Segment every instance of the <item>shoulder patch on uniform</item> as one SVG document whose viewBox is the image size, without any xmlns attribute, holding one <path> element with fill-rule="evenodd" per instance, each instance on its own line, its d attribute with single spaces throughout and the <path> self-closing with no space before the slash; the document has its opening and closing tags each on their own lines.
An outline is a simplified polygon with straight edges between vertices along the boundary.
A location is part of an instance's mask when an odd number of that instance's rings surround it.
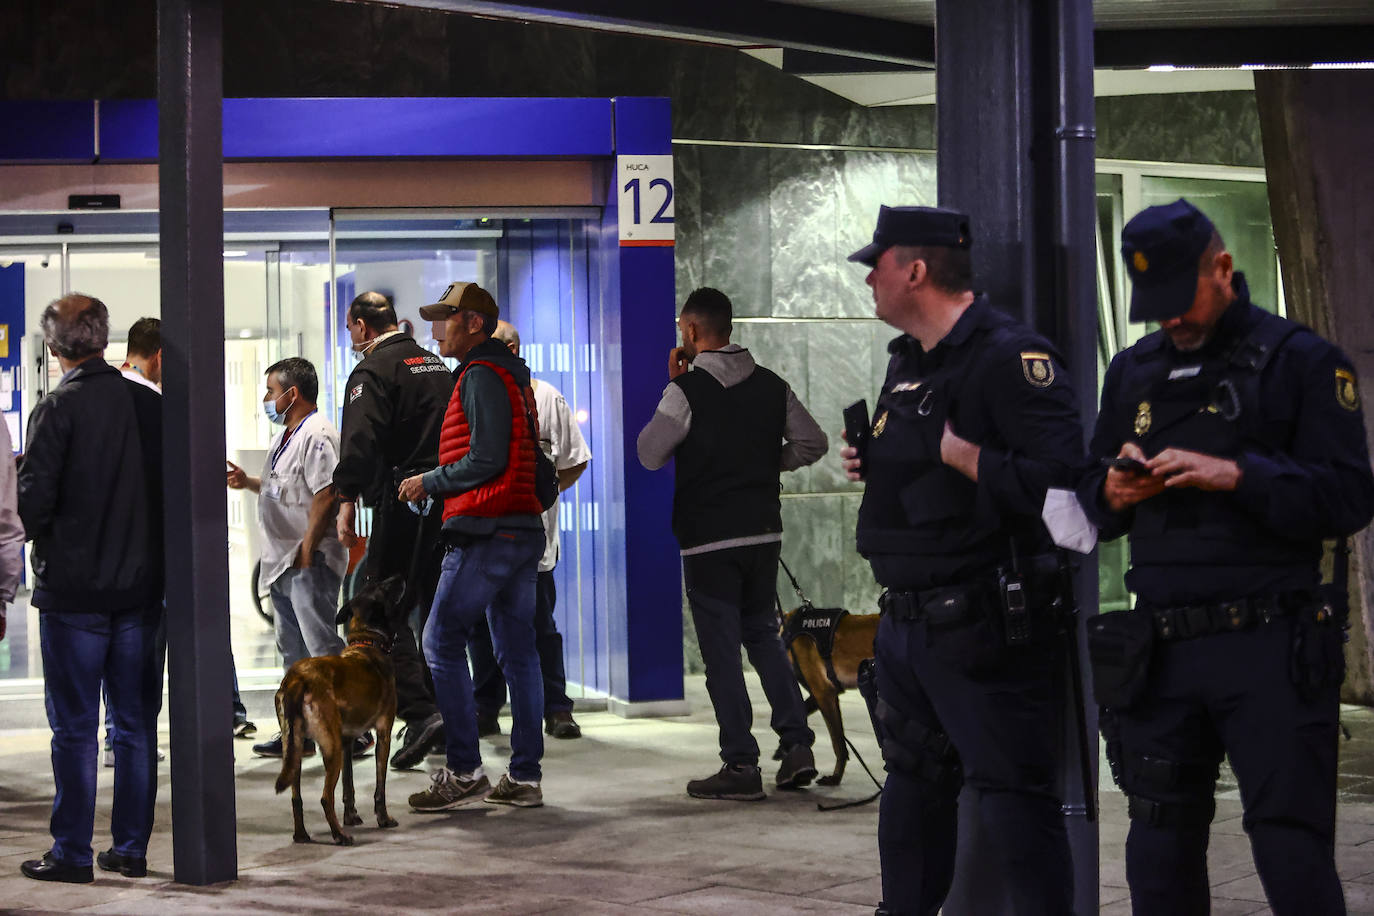
<svg viewBox="0 0 1374 916">
<path fill-rule="evenodd" d="M 1024 377 L 1033 387 L 1046 388 L 1052 384 L 1055 378 L 1055 371 L 1049 354 L 1044 352 L 1030 351 L 1022 351 L 1020 355 Z"/>
<path fill-rule="evenodd" d="M 1356 379 L 1352 370 L 1344 368 L 1335 368 L 1336 394 L 1337 402 L 1345 409 L 1353 412 L 1360 408 L 1360 399 Z"/>
<path fill-rule="evenodd" d="M 358 399 L 362 395 L 363 389 L 363 384 L 358 384 L 349 391 L 348 403 L 352 403 Z"/>
</svg>

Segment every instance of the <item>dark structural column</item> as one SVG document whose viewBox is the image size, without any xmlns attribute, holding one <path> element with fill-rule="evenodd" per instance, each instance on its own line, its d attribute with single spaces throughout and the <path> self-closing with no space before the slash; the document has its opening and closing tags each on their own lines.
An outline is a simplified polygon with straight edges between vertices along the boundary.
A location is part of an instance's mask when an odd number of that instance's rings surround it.
<svg viewBox="0 0 1374 916">
<path fill-rule="evenodd" d="M 1091 0 L 1026 3 L 1021 0 L 940 0 L 936 13 L 939 202 L 972 215 L 976 287 L 988 291 L 994 304 L 1026 320 L 1057 343 L 1082 400 L 1085 441 L 1096 413 L 1097 333 Z M 1066 675 L 1061 782 L 1075 874 L 1075 910 L 1084 914 L 1098 909 L 1097 824 L 1087 820 L 1074 707 Z M 955 882 L 945 908 L 951 912 L 1006 912 L 1011 910 L 975 819 L 968 788 L 960 804 L 960 837 Z M 1081 619 L 1097 611 L 1096 556 L 1086 559 L 1075 579 Z M 1096 713 L 1088 692 L 1084 709 L 1089 735 L 1090 794 L 1095 800 L 1097 752 Z"/>
<path fill-rule="evenodd" d="M 1369 308 L 1370 289 L 1374 289 L 1374 259 L 1369 242 L 1374 236 L 1374 174 L 1369 167 L 1370 150 L 1374 148 L 1374 70 L 1323 71 L 1256 71 L 1255 86 L 1261 126 L 1270 210 L 1289 315 L 1337 343 L 1354 363 L 1362 392 L 1368 434 L 1371 430 L 1371 395 L 1374 378 L 1374 311 Z M 1374 536 L 1368 528 L 1355 539 L 1355 561 L 1352 567 L 1351 640 L 1347 647 L 1348 674 L 1342 698 L 1352 703 L 1374 704 L 1370 635 L 1374 620 L 1374 587 L 1369 570 L 1374 558 Z"/>
<path fill-rule="evenodd" d="M 161 290 L 164 378 L 164 433 L 165 501 L 174 875 L 176 882 L 201 885 L 234 879 L 237 873 L 235 804 L 231 718 L 231 682 L 224 476 L 224 368 L 221 0 L 158 0 L 158 80 Z"/>
</svg>

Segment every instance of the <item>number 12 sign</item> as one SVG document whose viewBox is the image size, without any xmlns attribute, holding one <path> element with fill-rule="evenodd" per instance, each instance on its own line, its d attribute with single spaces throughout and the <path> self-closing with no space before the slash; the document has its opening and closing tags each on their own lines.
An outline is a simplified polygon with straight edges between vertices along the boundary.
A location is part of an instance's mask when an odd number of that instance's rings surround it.
<svg viewBox="0 0 1374 916">
<path fill-rule="evenodd" d="M 672 155 L 617 156 L 617 178 L 619 217 L 619 242 L 621 246 L 673 246 L 675 237 L 674 212 L 673 159 Z"/>
</svg>

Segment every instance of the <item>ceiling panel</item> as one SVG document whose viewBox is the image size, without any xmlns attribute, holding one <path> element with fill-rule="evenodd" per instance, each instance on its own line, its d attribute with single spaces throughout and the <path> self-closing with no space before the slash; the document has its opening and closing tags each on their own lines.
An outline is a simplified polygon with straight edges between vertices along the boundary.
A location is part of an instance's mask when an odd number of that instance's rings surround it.
<svg viewBox="0 0 1374 916">
<path fill-rule="evenodd" d="M 1097 28 L 1109 29 L 1202 27 L 1206 26 L 1368 23 L 1374 22 L 1374 0 L 1094 0 L 1094 14 Z M 935 16 L 935 0 L 778 0 L 783 3 L 923 25 L 933 25 Z"/>
</svg>

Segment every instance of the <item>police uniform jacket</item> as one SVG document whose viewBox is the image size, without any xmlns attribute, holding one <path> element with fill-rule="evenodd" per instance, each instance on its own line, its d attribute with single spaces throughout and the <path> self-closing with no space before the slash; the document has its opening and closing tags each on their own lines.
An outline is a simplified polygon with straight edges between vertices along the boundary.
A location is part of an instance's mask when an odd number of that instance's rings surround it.
<svg viewBox="0 0 1374 916">
<path fill-rule="evenodd" d="M 398 473 L 426 471 L 437 466 L 439 437 L 445 410 L 453 389 L 453 377 L 438 356 L 420 347 L 409 334 L 396 334 L 379 342 L 353 370 L 347 382 L 340 435 L 340 456 L 332 481 L 344 501 L 360 498 L 373 507 L 394 502 Z"/>
<path fill-rule="evenodd" d="M 1305 327 L 1266 312 L 1251 303 L 1243 274 L 1232 275 L 1236 299 L 1223 315 L 1211 340 L 1197 351 L 1179 352 L 1159 330 L 1114 357 L 1104 380 L 1101 409 L 1090 446 L 1092 455 L 1102 460 L 1080 483 L 1080 501 L 1106 540 L 1130 532 L 1132 565 L 1125 582 L 1142 600 L 1159 606 L 1218 601 L 1316 586 L 1323 539 L 1351 534 L 1366 525 L 1374 513 L 1374 489 L 1357 386 L 1351 363 L 1337 348 Z M 1243 474 L 1235 492 L 1207 492 L 1194 488 L 1167 490 L 1122 513 L 1111 512 L 1103 498 L 1106 463 L 1127 440 L 1137 443 L 1149 458 L 1171 446 L 1229 458 L 1237 461 Z"/>
<path fill-rule="evenodd" d="M 921 589 L 962 584 L 987 574 L 1010 558 L 1013 548 L 1022 558 L 1045 553 L 1053 548 L 1040 516 L 1048 486 L 1073 487 L 1084 462 L 1077 401 L 1056 353 L 1046 340 L 992 307 L 980 294 L 943 339 L 927 353 L 909 334 L 896 338 L 888 347 L 891 357 L 883 390 L 877 404 L 864 459 L 866 485 L 857 528 L 857 548 L 871 563 L 878 582 L 892 589 Z M 947 420 L 955 433 L 981 447 L 976 484 L 940 460 L 940 441 Z"/>
</svg>

